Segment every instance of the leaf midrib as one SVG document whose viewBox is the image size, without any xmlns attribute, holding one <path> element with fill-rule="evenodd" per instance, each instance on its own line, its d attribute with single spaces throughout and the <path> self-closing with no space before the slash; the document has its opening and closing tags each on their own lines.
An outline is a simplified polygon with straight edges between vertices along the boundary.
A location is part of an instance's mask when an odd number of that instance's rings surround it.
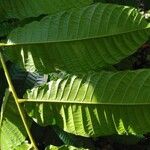
<svg viewBox="0 0 150 150">
<path fill-rule="evenodd" d="M 101 38 L 105 38 L 113 36 L 117 36 L 119 35 L 126 34 L 134 32 L 142 31 L 150 29 L 150 24 L 147 24 L 149 25 L 145 28 L 140 29 L 132 30 L 126 32 L 122 32 L 115 34 L 110 34 L 98 36 L 91 37 L 93 36 L 86 38 L 77 39 L 63 40 L 51 41 L 39 42 L 35 42 L 21 43 L 8 43 L 10 44 L 6 43 L 0 43 L 0 47 L 8 47 L 21 46 L 21 45 L 23 46 L 28 45 L 43 44 L 59 43 L 70 42 L 82 41 L 87 40 L 97 39 Z"/>
<path fill-rule="evenodd" d="M 33 102 L 36 103 L 55 103 L 59 104 L 57 103 L 62 104 L 72 104 L 87 105 L 103 105 L 118 106 L 150 106 L 150 101 L 149 103 L 145 102 L 147 103 L 141 103 L 139 102 L 135 103 L 137 102 L 131 103 L 117 103 L 113 102 L 115 103 L 107 102 L 109 103 L 105 102 L 99 102 L 101 103 L 94 102 L 90 103 L 92 102 L 85 102 L 81 101 L 83 102 L 77 101 L 69 101 L 59 100 L 61 101 L 57 100 L 53 100 L 43 99 L 44 100 L 38 99 L 32 99 L 28 98 L 30 99 L 19 99 L 20 102 L 29 103 Z"/>
</svg>

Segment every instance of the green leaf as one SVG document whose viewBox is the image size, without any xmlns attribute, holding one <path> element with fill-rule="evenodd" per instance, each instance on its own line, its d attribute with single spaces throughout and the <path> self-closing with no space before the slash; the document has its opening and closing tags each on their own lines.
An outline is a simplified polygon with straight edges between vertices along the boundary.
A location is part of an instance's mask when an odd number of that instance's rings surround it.
<svg viewBox="0 0 150 150">
<path fill-rule="evenodd" d="M 79 148 L 79 147 L 81 148 L 82 147 L 94 150 L 95 148 L 95 144 L 92 138 L 87 137 L 79 136 L 72 134 L 69 133 L 62 130 L 63 129 L 58 128 L 58 126 L 53 126 L 53 128 L 56 133 L 63 142 L 65 145 L 71 145 Z"/>
<path fill-rule="evenodd" d="M 14 0 L 16 1 L 10 0 L 1 0 L 0 3 L 0 19 L 2 20 L 6 20 L 12 18 L 16 18 L 21 20 L 25 18 L 32 17 L 36 17 L 42 14 L 51 14 L 67 9 L 80 7 L 91 4 L 92 2 L 92 0 L 55 0 L 35 0 L 37 1 L 31 0 Z"/>
<path fill-rule="evenodd" d="M 42 75 L 36 72 L 31 73 L 24 70 L 23 70 L 14 64 L 11 63 L 11 66 L 8 70 L 10 74 L 14 87 L 18 96 L 18 97 L 22 98 L 23 96 L 23 95 L 27 89 L 30 89 L 36 86 L 41 85 L 46 83 L 48 79 L 48 75 Z M 3 83 L 5 81 L 4 79 Z"/>
<path fill-rule="evenodd" d="M 89 150 L 87 149 L 81 148 L 77 148 L 73 146 L 68 146 L 66 145 L 58 147 L 56 146 L 51 145 L 50 147 L 45 150 L 78 150 L 76 149 L 81 150 Z"/>
<path fill-rule="evenodd" d="M 2 37 L 6 36 L 15 28 L 13 24 L 13 23 L 6 22 L 2 22 L 1 24 L 0 22 L 0 37 Z"/>
<path fill-rule="evenodd" d="M 132 6 L 143 10 L 147 10 L 150 9 L 150 5 L 149 0 L 94 0 L 94 2 L 110 3 L 112 3 L 122 5 Z"/>
<path fill-rule="evenodd" d="M 125 135 L 131 134 L 136 135 L 143 134 L 149 132 L 150 120 L 149 121 L 150 109 L 150 100 L 149 102 L 150 94 L 149 90 L 150 88 L 150 70 L 140 70 L 136 71 L 110 72 L 102 71 L 101 73 L 84 75 L 73 75 L 63 76 L 56 80 L 52 80 L 44 86 L 38 87 L 28 91 L 24 97 L 28 99 L 25 108 L 30 116 L 38 123 L 45 126 L 49 124 L 55 124 L 62 128 L 66 131 L 77 135 L 97 137 L 97 136 L 118 134 Z"/>
<path fill-rule="evenodd" d="M 15 150 L 31 150 L 32 146 L 31 144 L 25 143 L 21 145 L 20 145 L 15 148 Z"/>
<path fill-rule="evenodd" d="M 130 55 L 136 51 L 148 38 L 150 29 L 150 26 L 143 17 L 136 9 L 125 6 L 120 6 L 118 5 L 97 3 L 93 5 L 79 9 L 76 9 L 59 13 L 58 14 L 46 17 L 39 22 L 34 22 L 25 26 L 22 28 L 18 28 L 11 33 L 8 39 L 6 46 L 10 47 L 5 50 L 6 55 L 12 60 L 28 70 L 33 71 L 38 70 L 42 72 L 48 72 L 53 71 L 57 68 L 66 70 L 72 72 L 87 71 L 104 67 L 105 66 L 109 66 L 111 64 L 115 64 L 124 58 Z M 5 46 L 2 43 L 1 46 Z"/>
<path fill-rule="evenodd" d="M 130 6 L 139 7 L 140 6 L 140 2 L 137 0 L 94 0 L 94 2 L 98 2 L 109 3 L 113 3 L 121 5 L 126 5 Z M 141 3 L 142 5 L 142 2 Z"/>
<path fill-rule="evenodd" d="M 5 95 L 4 97 L 2 110 L 1 115 L 1 120 L 0 137 L 0 141 L 1 149 L 4 150 L 12 150 L 16 148 L 18 146 L 25 142 L 26 136 L 26 132 L 22 123 L 22 121 L 18 113 L 18 111 L 15 103 L 9 91 L 7 90 Z"/>
</svg>

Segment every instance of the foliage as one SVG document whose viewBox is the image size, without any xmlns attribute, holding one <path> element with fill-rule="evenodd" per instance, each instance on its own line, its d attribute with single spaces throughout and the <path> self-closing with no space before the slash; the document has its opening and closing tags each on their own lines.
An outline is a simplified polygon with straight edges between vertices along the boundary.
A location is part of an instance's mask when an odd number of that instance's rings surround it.
<svg viewBox="0 0 150 150">
<path fill-rule="evenodd" d="M 35 1 L 23 0 L 17 1 L 7 0 L 0 0 L 0 57 L 2 64 L 0 72 L 1 79 L 0 84 L 1 117 L 0 142 L 2 150 L 12 149 L 16 150 L 41 149 L 77 149 L 72 146 L 82 149 L 97 149 L 96 142 L 98 138 L 102 139 L 107 137 L 116 142 L 131 144 L 136 144 L 144 140 L 144 135 L 150 132 L 150 122 L 149 118 L 150 112 L 150 69 L 150 61 L 149 59 L 150 53 L 144 52 L 150 47 L 148 42 L 150 33 L 149 12 L 148 1 L 128 0 L 129 1 L 117 0 L 56 0 L 39 0 Z"/>
<path fill-rule="evenodd" d="M 148 132 L 150 123 L 148 118 L 149 114 L 149 93 L 150 77 L 149 70 L 141 70 L 137 71 L 111 72 L 103 72 L 96 74 L 95 73 L 86 75 L 67 75 L 66 79 L 60 78 L 56 80 L 52 80 L 48 83 L 41 87 L 36 87 L 26 93 L 25 98 L 34 101 L 39 101 L 40 103 L 32 103 L 25 104 L 26 109 L 30 116 L 37 119 L 35 121 L 42 125 L 54 124 L 58 125 L 66 131 L 79 135 L 90 136 L 110 135 L 115 133 L 122 134 L 142 134 Z M 42 103 L 42 101 L 51 103 L 49 105 Z M 143 128 L 143 123 L 147 125 L 147 127 Z M 139 121 L 144 117 L 143 122 Z M 131 114 L 129 119 L 127 114 Z M 142 115 L 140 120 L 140 114 Z M 133 122 L 130 124 L 127 122 Z M 136 110 L 140 109 L 140 111 Z"/>
<path fill-rule="evenodd" d="M 94 69 L 101 68 L 107 65 L 111 65 L 116 63 L 127 56 L 134 53 L 136 49 L 142 45 L 148 38 L 149 34 L 149 25 L 136 9 L 115 5 L 98 3 L 98 4 L 91 5 L 86 7 L 65 12 L 58 13 L 55 15 L 49 16 L 44 17 L 40 22 L 34 22 L 26 25 L 25 27 L 16 29 L 9 35 L 7 43 L 9 47 L 6 51 L 7 56 L 16 63 L 28 70 L 33 71 L 37 70 L 41 72 L 49 72 L 57 68 L 65 70 L 71 72 L 76 72 L 89 71 Z M 99 23 L 92 20 L 98 20 L 99 17 Z M 37 55 L 41 57 L 33 57 Z M 46 30 L 41 30 L 42 27 Z"/>
<path fill-rule="evenodd" d="M 15 104 L 9 91 L 7 90 L 5 95 L 4 97 L 3 104 L 1 112 L 1 144 L 1 148 L 2 150 L 13 149 L 17 146 L 20 145 L 25 142 L 26 136 L 26 132 L 24 128 L 20 117 L 18 113 L 17 108 Z"/>
</svg>

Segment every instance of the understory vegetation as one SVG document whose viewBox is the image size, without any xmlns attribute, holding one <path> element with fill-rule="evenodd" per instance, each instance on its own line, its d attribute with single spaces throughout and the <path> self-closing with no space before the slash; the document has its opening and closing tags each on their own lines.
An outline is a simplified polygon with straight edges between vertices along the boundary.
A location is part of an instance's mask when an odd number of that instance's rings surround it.
<svg viewBox="0 0 150 150">
<path fill-rule="evenodd" d="M 34 1 L 28 0 L 1 0 L 0 3 L 0 104 L 1 111 L 0 124 L 0 142 L 1 150 L 74 150 L 79 149 L 100 150 L 135 149 L 148 150 L 150 147 L 150 43 L 150 0 L 38 0 Z"/>
</svg>

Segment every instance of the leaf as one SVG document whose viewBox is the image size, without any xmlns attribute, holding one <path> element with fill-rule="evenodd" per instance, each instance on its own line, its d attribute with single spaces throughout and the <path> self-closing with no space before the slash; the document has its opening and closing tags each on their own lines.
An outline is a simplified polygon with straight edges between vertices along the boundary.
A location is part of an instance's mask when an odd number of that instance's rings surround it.
<svg viewBox="0 0 150 150">
<path fill-rule="evenodd" d="M 0 22 L 0 37 L 2 37 L 6 36 L 15 28 L 13 24 L 13 23 L 6 22 L 2 22 L 1 24 Z"/>
<path fill-rule="evenodd" d="M 46 83 L 48 79 L 48 75 L 42 75 L 36 72 L 28 72 L 20 68 L 16 65 L 11 63 L 11 67 L 9 68 L 9 72 L 12 80 L 13 82 L 14 87 L 18 96 L 18 97 L 22 98 L 24 94 L 27 89 L 30 89 L 36 86 L 41 85 Z"/>
<path fill-rule="evenodd" d="M 107 66 L 111 64 L 115 64 L 124 58 L 130 55 L 136 51 L 148 38 L 150 29 L 150 25 L 146 21 L 136 9 L 125 6 L 122 6 L 110 4 L 104 4 L 98 3 L 93 5 L 79 9 L 76 9 L 59 13 L 58 14 L 46 17 L 39 22 L 34 22 L 25 26 L 22 28 L 18 28 L 11 33 L 8 39 L 8 43 L 6 45 L 1 44 L 1 46 L 6 46 L 10 47 L 5 50 L 6 55 L 13 61 L 19 64 L 28 70 L 33 71 L 37 70 L 41 72 L 49 72 L 53 71 L 57 68 L 66 70 L 72 72 L 79 72 L 93 70 Z"/>
<path fill-rule="evenodd" d="M 14 0 L 16 1 L 10 0 L 1 0 L 0 3 L 0 19 L 2 20 L 6 20 L 12 18 L 20 19 L 21 20 L 25 18 L 32 17 L 36 17 L 42 14 L 52 14 L 67 9 L 80 7 L 91 4 L 92 2 L 92 0 L 56 0 L 36 0 L 37 1 L 31 0 Z"/>
<path fill-rule="evenodd" d="M 48 75 L 43 75 L 36 72 L 28 72 L 20 68 L 16 65 L 9 61 L 7 61 L 6 64 L 8 70 L 13 83 L 13 85 L 15 89 L 18 96 L 18 97 L 22 98 L 23 96 L 23 95 L 27 89 L 30 89 L 36 86 L 41 85 L 46 83 L 48 79 Z M 0 94 L 1 92 L 0 99 L 0 105 L 1 107 L 3 97 L 5 93 L 5 90 L 8 86 L 7 81 L 4 74 L 3 69 L 0 69 L 0 78 L 1 76 L 0 85 Z"/>
<path fill-rule="evenodd" d="M 108 3 L 112 3 L 122 5 L 132 6 L 137 8 L 141 8 L 140 9 L 145 11 L 149 9 L 150 9 L 150 5 L 149 0 L 94 0 L 94 2 L 99 2 Z"/>
<path fill-rule="evenodd" d="M 130 6 L 139 7 L 140 5 L 140 3 L 143 4 L 141 3 L 143 2 L 139 2 L 139 0 L 94 0 L 94 2 L 98 2 L 109 3 L 113 3 L 121 5 L 125 5 Z"/>
<path fill-rule="evenodd" d="M 150 104 L 149 100 L 150 94 L 149 90 L 150 88 L 150 71 L 145 69 L 145 70 L 132 71 L 114 72 L 110 72 L 102 71 L 101 73 L 84 75 L 70 75 L 66 78 L 60 78 L 56 80 L 52 80 L 47 84 L 45 86 L 34 88 L 28 91 L 24 97 L 28 99 L 25 108 L 29 115 L 39 124 L 44 126 L 48 125 L 55 124 L 64 129 L 66 131 L 78 135 L 94 137 L 106 135 L 111 135 L 115 134 L 126 135 L 131 134 L 136 135 L 143 134 L 149 132 L 150 120 L 149 121 L 150 109 Z"/>
<path fill-rule="evenodd" d="M 23 144 L 22 144 L 16 147 L 15 150 L 31 150 L 32 146 L 31 144 L 25 143 Z"/>
<path fill-rule="evenodd" d="M 16 148 L 18 146 L 22 144 L 25 140 L 27 135 L 26 136 L 26 132 L 22 123 L 22 121 L 18 113 L 18 111 L 13 99 L 12 98 L 10 93 L 7 89 L 3 102 L 5 105 L 2 110 L 1 117 L 1 122 L 0 135 L 0 139 L 1 149 L 3 150 L 7 150 L 11 149 L 12 150 Z"/>
<path fill-rule="evenodd" d="M 81 148 L 86 148 L 94 150 L 95 148 L 95 144 L 92 138 L 85 137 L 81 136 L 76 136 L 78 135 L 71 134 L 62 130 L 63 129 L 58 128 L 58 126 L 53 126 L 53 130 L 54 129 L 56 133 L 63 142 L 65 145 L 71 145 L 79 148 L 83 147 Z"/>
<path fill-rule="evenodd" d="M 81 148 L 77 148 L 73 146 L 68 146 L 66 145 L 58 147 L 56 146 L 51 145 L 50 147 L 45 150 L 78 150 L 76 149 L 81 150 L 89 150 L 87 149 Z"/>
<path fill-rule="evenodd" d="M 113 135 L 106 137 L 101 137 L 105 140 L 109 140 L 108 139 L 112 141 L 114 142 L 112 143 L 121 144 L 128 145 L 132 145 L 136 146 L 138 144 L 143 140 L 144 140 L 144 136 L 142 135 L 138 136 L 132 135 Z"/>
</svg>

